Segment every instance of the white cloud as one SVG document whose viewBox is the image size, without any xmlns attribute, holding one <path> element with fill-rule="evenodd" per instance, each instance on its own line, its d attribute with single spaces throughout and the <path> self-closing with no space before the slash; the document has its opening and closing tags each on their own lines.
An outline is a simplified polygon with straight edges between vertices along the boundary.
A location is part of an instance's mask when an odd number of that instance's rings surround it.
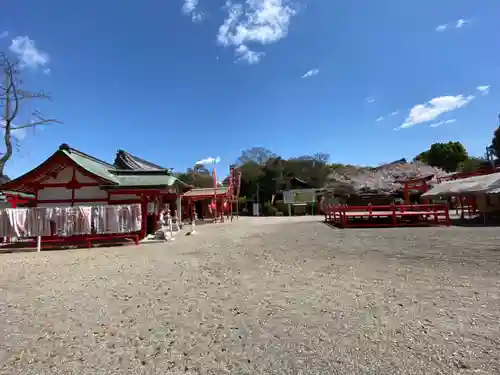
<svg viewBox="0 0 500 375">
<path fill-rule="evenodd" d="M 241 45 L 236 48 L 235 53 L 238 57 L 237 61 L 244 61 L 248 63 L 249 64 L 255 64 L 259 63 L 261 59 L 265 54 L 264 52 L 258 52 L 250 50 L 246 45 Z"/>
<path fill-rule="evenodd" d="M 474 99 L 473 94 L 466 97 L 462 95 L 458 95 L 456 96 L 447 96 L 437 97 L 424 104 L 415 105 L 410 111 L 408 116 L 403 124 L 397 129 L 404 129 L 422 123 L 433 121 L 442 114 L 458 109 L 464 106 Z"/>
<path fill-rule="evenodd" d="M 448 120 L 442 121 L 435 123 L 430 124 L 429 126 L 434 128 L 442 125 L 454 123 L 456 122 L 456 119 L 450 119 Z"/>
<path fill-rule="evenodd" d="M 307 78 L 312 77 L 318 74 L 319 74 L 319 69 L 313 69 L 311 70 L 310 70 L 304 74 L 301 78 Z"/>
<path fill-rule="evenodd" d="M 207 165 L 216 164 L 220 163 L 220 157 L 210 157 L 203 159 L 196 162 L 195 165 Z"/>
<path fill-rule="evenodd" d="M 217 39 L 218 43 L 226 47 L 234 47 L 237 53 L 240 46 L 246 47 L 250 44 L 256 44 L 265 45 L 274 43 L 279 41 L 287 36 L 291 18 L 298 12 L 291 6 L 287 4 L 289 0 L 247 0 L 243 3 L 234 3 L 229 0 L 226 4 L 228 14 L 224 22 L 219 28 Z"/>
<path fill-rule="evenodd" d="M 476 86 L 478 87 L 476 89 L 483 95 L 488 95 L 491 87 L 491 85 L 484 85 L 480 86 Z"/>
<path fill-rule="evenodd" d="M 185 15 L 191 16 L 193 22 L 198 22 L 202 21 L 203 17 L 203 13 L 197 11 L 198 4 L 198 0 L 184 0 L 184 4 L 183 5 L 182 10 Z"/>
<path fill-rule="evenodd" d="M 198 5 L 198 0 L 184 0 L 183 8 L 182 9 L 184 13 L 189 14 L 196 10 L 196 9 Z"/>
<path fill-rule="evenodd" d="M 368 97 L 365 99 L 367 103 L 374 103 L 375 101 L 376 100 L 372 97 Z"/>
<path fill-rule="evenodd" d="M 27 135 L 27 128 L 20 128 L 22 129 L 13 130 L 11 133 L 14 138 L 18 140 L 23 140 Z"/>
<path fill-rule="evenodd" d="M 384 120 L 384 117 L 382 116 L 378 118 L 377 117 L 376 122 L 380 122 Z"/>
<path fill-rule="evenodd" d="M 35 41 L 26 36 L 18 36 L 13 39 L 9 49 L 17 56 L 21 62 L 21 66 L 25 67 L 26 66 L 33 69 L 46 66 L 50 62 L 50 57 L 45 51 L 39 50 L 36 46 Z"/>
<path fill-rule="evenodd" d="M 468 20 L 460 19 L 458 20 L 457 20 L 456 24 L 456 28 L 461 28 L 468 23 L 470 22 Z"/>
<path fill-rule="evenodd" d="M 461 28 L 470 23 L 470 20 L 468 20 L 460 18 L 454 23 L 455 28 Z M 450 24 L 440 24 L 442 25 L 438 25 L 435 30 L 438 32 L 443 32 L 449 29 L 450 27 Z M 453 25 L 452 23 L 451 27 L 453 27 Z"/>
<path fill-rule="evenodd" d="M 11 136 L 19 141 L 24 139 L 27 135 L 27 129 L 29 128 L 23 128 L 19 129 L 11 129 Z M 5 120 L 1 119 L 0 118 L 0 123 L 2 138 L 5 132 L 4 127 L 5 129 Z"/>
<path fill-rule="evenodd" d="M 393 112 L 388 116 L 392 117 L 395 116 L 399 114 L 399 110 L 397 110 Z"/>
<path fill-rule="evenodd" d="M 51 74 L 51 70 L 50 68 L 46 68 L 43 70 L 44 74 L 49 75 Z"/>
<path fill-rule="evenodd" d="M 9 34 L 8 31 L 3 31 L 0 35 L 0 39 L 2 39 L 8 37 Z"/>
</svg>

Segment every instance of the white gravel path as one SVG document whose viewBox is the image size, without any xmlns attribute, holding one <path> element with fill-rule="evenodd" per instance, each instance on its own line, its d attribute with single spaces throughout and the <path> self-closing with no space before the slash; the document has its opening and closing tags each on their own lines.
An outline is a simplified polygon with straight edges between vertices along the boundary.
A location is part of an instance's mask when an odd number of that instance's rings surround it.
<svg viewBox="0 0 500 375">
<path fill-rule="evenodd" d="M 500 374 L 500 231 L 496 228 L 434 228 L 343 230 L 328 228 L 318 218 L 242 218 L 233 223 L 199 226 L 199 236 L 179 238 L 173 243 L 98 249 L 0 255 L 0 374 L 398 374 Z"/>
</svg>

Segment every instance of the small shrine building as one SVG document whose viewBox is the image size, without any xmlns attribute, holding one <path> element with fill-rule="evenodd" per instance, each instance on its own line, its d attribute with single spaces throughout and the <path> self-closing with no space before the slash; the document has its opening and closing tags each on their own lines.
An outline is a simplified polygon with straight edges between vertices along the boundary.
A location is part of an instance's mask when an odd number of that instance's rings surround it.
<svg viewBox="0 0 500 375">
<path fill-rule="evenodd" d="M 62 144 L 57 151 L 36 168 L 17 178 L 4 183 L 0 188 L 4 191 L 9 191 L 34 196 L 32 205 L 38 207 L 55 207 L 124 204 L 140 204 L 142 213 L 141 238 L 156 230 L 159 212 L 168 204 L 171 210 L 178 209 L 178 215 L 182 215 L 182 195 L 191 187 L 172 175 L 172 170 L 156 165 L 122 150 L 118 150 L 115 161 L 111 164 L 71 147 L 66 144 Z"/>
</svg>

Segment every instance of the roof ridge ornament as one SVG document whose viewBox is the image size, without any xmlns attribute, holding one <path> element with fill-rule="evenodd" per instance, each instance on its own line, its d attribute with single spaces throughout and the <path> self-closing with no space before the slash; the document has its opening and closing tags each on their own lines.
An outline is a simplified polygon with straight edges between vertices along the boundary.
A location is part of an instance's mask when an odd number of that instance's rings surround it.
<svg viewBox="0 0 500 375">
<path fill-rule="evenodd" d="M 59 150 L 66 151 L 71 151 L 71 147 L 66 143 L 62 143 L 59 147 Z"/>
</svg>

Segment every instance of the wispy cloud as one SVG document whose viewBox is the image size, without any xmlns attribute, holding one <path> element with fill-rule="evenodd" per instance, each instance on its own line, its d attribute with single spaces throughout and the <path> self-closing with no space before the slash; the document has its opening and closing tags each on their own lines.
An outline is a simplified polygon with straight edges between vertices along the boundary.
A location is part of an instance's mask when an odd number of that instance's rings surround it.
<svg viewBox="0 0 500 375">
<path fill-rule="evenodd" d="M 491 87 L 491 85 L 480 85 L 482 86 L 477 86 L 476 90 L 477 89 L 482 95 L 488 95 Z"/>
<path fill-rule="evenodd" d="M 384 120 L 384 117 L 382 116 L 378 118 L 377 117 L 376 122 L 380 122 Z"/>
<path fill-rule="evenodd" d="M 297 10 L 290 5 L 286 5 L 287 0 L 246 0 L 244 4 L 240 3 L 234 3 L 230 0 L 225 4 L 228 14 L 222 25 L 219 28 L 217 39 L 218 43 L 226 47 L 234 47 L 237 55 L 242 46 L 246 50 L 250 51 L 248 44 L 255 44 L 266 45 L 275 43 L 281 40 L 287 36 L 292 17 L 297 14 Z"/>
<path fill-rule="evenodd" d="M 451 27 L 460 28 L 464 27 L 465 25 L 470 23 L 470 20 L 468 20 L 460 18 L 455 23 L 450 25 L 449 23 L 438 25 L 435 30 L 438 32 L 443 32 L 447 30 Z"/>
<path fill-rule="evenodd" d="M 433 121 L 442 114 L 461 108 L 467 104 L 475 98 L 472 94 L 466 97 L 462 95 L 458 95 L 456 96 L 447 96 L 437 97 L 432 99 L 426 103 L 415 105 L 410 111 L 404 123 L 397 128 L 397 130 L 411 127 L 418 124 Z"/>
<path fill-rule="evenodd" d="M 314 76 L 318 74 L 319 74 L 319 69 L 313 69 L 308 71 L 300 78 L 309 78 Z"/>
<path fill-rule="evenodd" d="M 22 128 L 18 129 L 11 129 L 11 137 L 19 141 L 23 140 L 27 135 L 27 129 L 29 128 Z M 6 123 L 5 120 L 0 120 L 0 125 L 2 137 L 4 136 L 5 132 Z M 15 125 L 12 126 L 15 127 Z"/>
<path fill-rule="evenodd" d="M 450 120 L 446 120 L 435 123 L 430 124 L 429 126 L 433 128 L 440 127 L 438 126 L 454 123 L 456 122 L 456 119 L 448 119 Z"/>
<path fill-rule="evenodd" d="M 388 116 L 393 117 L 399 114 L 400 113 L 399 110 L 397 110 L 391 113 L 390 114 L 390 115 Z"/>
<path fill-rule="evenodd" d="M 220 157 L 207 157 L 209 158 L 202 159 L 196 162 L 195 165 L 209 165 L 216 164 L 220 163 Z"/>
<path fill-rule="evenodd" d="M 202 13 L 198 11 L 197 10 L 199 4 L 198 0 L 184 0 L 184 4 L 183 5 L 182 10 L 185 15 L 191 16 L 193 22 L 198 22 L 202 21 L 203 17 L 203 13 Z"/>
<path fill-rule="evenodd" d="M 2 39 L 8 37 L 9 34 L 8 31 L 3 31 L 0 35 L 0 39 Z"/>
<path fill-rule="evenodd" d="M 470 22 L 468 20 L 460 19 L 458 20 L 457 21 L 455 27 L 457 28 L 461 28 L 468 23 Z"/>
<path fill-rule="evenodd" d="M 19 58 L 22 67 L 28 67 L 34 69 L 41 67 L 45 67 L 49 63 L 50 59 L 49 54 L 41 50 L 36 47 L 35 41 L 26 36 L 18 36 L 13 39 L 9 49 Z"/>
<path fill-rule="evenodd" d="M 237 61 L 243 61 L 249 64 L 255 64 L 259 63 L 261 59 L 265 54 L 264 52 L 258 52 L 250 50 L 246 45 L 241 45 L 236 48 L 235 53 L 238 57 Z"/>
<path fill-rule="evenodd" d="M 364 100 L 368 103 L 374 103 L 375 101 L 376 100 L 372 97 L 368 97 Z"/>
</svg>

